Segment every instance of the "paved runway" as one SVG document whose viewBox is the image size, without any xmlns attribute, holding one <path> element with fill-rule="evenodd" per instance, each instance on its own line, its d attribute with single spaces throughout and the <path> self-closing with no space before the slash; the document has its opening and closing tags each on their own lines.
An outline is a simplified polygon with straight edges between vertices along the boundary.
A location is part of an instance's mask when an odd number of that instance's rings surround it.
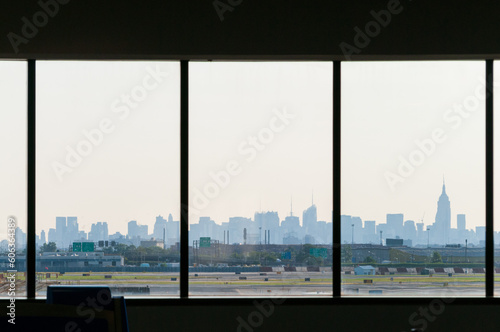
<svg viewBox="0 0 500 332">
<path fill-rule="evenodd" d="M 311 297 L 332 295 L 332 272 L 273 272 L 261 273 L 257 272 L 237 274 L 233 272 L 222 273 L 204 272 L 202 273 L 190 273 L 189 291 L 191 296 L 212 297 L 259 296 L 306 296 Z M 473 275 L 458 275 L 450 277 L 446 275 L 423 276 L 415 275 L 366 276 L 342 275 L 342 295 L 351 297 L 364 296 L 440 296 L 448 297 L 463 296 L 484 296 L 484 273 Z M 72 285 L 107 285 L 113 288 L 114 295 L 140 296 L 179 297 L 179 275 L 175 273 L 91 273 L 91 277 L 85 277 L 80 273 L 66 273 L 65 275 L 40 281 L 37 285 L 38 296 L 44 296 L 46 287 L 51 284 Z M 135 290 L 147 288 L 148 293 L 139 293 Z M 365 284 L 364 279 L 372 280 L 372 284 Z M 111 278 L 104 277 L 111 274 Z"/>
</svg>

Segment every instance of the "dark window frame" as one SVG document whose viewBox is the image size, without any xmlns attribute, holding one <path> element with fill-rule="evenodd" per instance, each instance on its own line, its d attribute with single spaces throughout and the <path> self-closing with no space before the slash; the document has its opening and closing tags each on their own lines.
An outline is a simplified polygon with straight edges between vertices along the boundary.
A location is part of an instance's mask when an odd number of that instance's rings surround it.
<svg viewBox="0 0 500 332">
<path fill-rule="evenodd" d="M 372 304 L 417 303 L 428 303 L 428 298 L 410 298 L 400 297 L 366 298 L 361 299 L 345 297 L 341 297 L 341 256 L 340 252 L 341 176 L 341 61 L 332 59 L 333 63 L 333 163 L 333 255 L 332 276 L 333 296 L 317 298 L 289 298 L 286 303 L 293 304 L 316 303 L 347 304 L 368 303 Z M 180 280 L 180 298 L 151 299 L 145 298 L 127 300 L 137 304 L 172 304 L 176 305 L 212 303 L 251 303 L 257 298 L 201 299 L 189 297 L 189 277 L 188 206 L 189 126 L 189 60 L 178 59 L 181 67 L 180 84 L 181 115 L 180 120 L 180 164 L 181 168 L 180 211 L 181 215 L 180 232 L 181 245 L 180 252 L 181 257 Z M 27 277 L 27 299 L 32 300 L 40 300 L 35 297 L 36 289 L 36 143 L 36 59 L 28 59 L 27 126 Z M 461 298 L 456 300 L 456 304 L 484 304 L 486 299 L 492 303 L 500 303 L 500 298 L 494 298 L 494 236 L 493 163 L 494 159 L 493 140 L 493 59 L 483 59 L 485 63 L 486 91 L 486 133 L 485 137 L 486 159 L 486 218 L 485 222 L 486 230 L 485 266 L 486 270 L 485 286 L 486 292 L 485 297 L 473 298 Z M 306 61 L 309 59 L 292 59 L 296 61 Z"/>
</svg>

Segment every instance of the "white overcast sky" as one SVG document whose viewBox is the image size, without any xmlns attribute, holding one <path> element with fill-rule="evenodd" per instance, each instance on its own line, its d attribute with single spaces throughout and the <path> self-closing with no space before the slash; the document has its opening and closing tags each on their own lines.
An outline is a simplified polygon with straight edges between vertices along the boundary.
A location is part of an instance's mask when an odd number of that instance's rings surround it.
<svg viewBox="0 0 500 332">
<path fill-rule="evenodd" d="M 37 231 L 55 227 L 55 216 L 77 216 L 82 229 L 88 232 L 92 223 L 107 220 L 110 234 L 119 231 L 125 234 L 127 222 L 134 219 L 153 228 L 156 215 L 179 217 L 179 64 L 174 62 L 58 62 L 38 61 L 37 66 Z M 292 197 L 294 215 L 300 215 L 310 205 L 313 190 L 319 220 L 331 221 L 332 199 L 332 64 L 327 62 L 244 63 L 190 62 L 190 187 L 191 221 L 196 223 L 200 216 L 209 216 L 220 224 L 232 216 L 253 217 L 254 211 L 278 211 L 281 220 L 288 214 Z M 452 226 L 456 226 L 456 213 L 466 213 L 468 228 L 484 225 L 484 102 L 457 126 L 444 118 L 447 111 L 474 94 L 484 76 L 484 61 L 462 62 L 359 62 L 342 63 L 342 213 L 359 216 L 364 220 L 385 221 L 385 213 L 405 213 L 405 219 L 419 221 L 425 212 L 424 223 L 431 224 L 434 220 L 444 174 L 452 211 Z M 6 221 L 9 215 L 17 215 L 21 228 L 26 231 L 26 136 L 26 63 L 0 61 L 0 94 L 3 107 L 0 113 L 2 164 L 1 183 L 1 216 Z M 407 158 L 417 147 L 415 140 L 427 140 L 438 127 L 447 137 L 403 183 L 397 183 L 393 192 L 383 176 L 387 172 L 397 173 L 399 155 Z M 96 129 L 104 118 L 114 127 L 82 162 L 59 181 L 53 169 L 53 162 L 65 163 L 67 145 L 74 149 L 85 137 L 82 131 Z M 210 172 L 221 172 L 233 161 L 238 163 L 240 173 L 230 177 L 230 183 L 199 210 L 193 194 L 213 181 Z M 112 107 L 124 106 L 120 96 L 139 90 L 150 70 L 169 74 L 122 118 L 124 108 L 115 113 Z M 276 113 L 284 110 L 295 117 L 249 160 L 249 137 L 256 136 L 263 130 L 268 133 Z M 5 238 L 6 227 L 1 227 L 0 238 Z M 247 154 L 238 150 L 242 144 Z"/>
</svg>

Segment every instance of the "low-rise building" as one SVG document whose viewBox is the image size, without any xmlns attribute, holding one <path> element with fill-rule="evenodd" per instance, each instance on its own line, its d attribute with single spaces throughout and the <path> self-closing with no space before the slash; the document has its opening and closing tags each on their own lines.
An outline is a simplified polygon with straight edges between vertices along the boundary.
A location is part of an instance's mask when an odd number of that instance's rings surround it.
<svg viewBox="0 0 500 332">
<path fill-rule="evenodd" d="M 367 266 L 359 266 L 354 269 L 355 275 L 375 275 L 375 269 L 374 267 L 370 265 L 365 265 Z"/>
</svg>

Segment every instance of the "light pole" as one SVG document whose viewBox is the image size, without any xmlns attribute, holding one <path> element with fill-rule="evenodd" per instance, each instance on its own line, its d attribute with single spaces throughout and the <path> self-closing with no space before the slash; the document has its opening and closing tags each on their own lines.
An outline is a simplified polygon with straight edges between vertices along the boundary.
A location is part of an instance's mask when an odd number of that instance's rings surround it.
<svg viewBox="0 0 500 332">
<path fill-rule="evenodd" d="M 430 248 L 429 242 L 430 234 L 430 227 L 427 227 L 428 241 L 428 246 L 426 247 Z"/>
<path fill-rule="evenodd" d="M 467 243 L 467 239 L 464 241 L 466 242 L 465 251 L 465 258 L 466 264 L 468 262 L 467 257 L 467 250 L 468 244 Z"/>
</svg>

